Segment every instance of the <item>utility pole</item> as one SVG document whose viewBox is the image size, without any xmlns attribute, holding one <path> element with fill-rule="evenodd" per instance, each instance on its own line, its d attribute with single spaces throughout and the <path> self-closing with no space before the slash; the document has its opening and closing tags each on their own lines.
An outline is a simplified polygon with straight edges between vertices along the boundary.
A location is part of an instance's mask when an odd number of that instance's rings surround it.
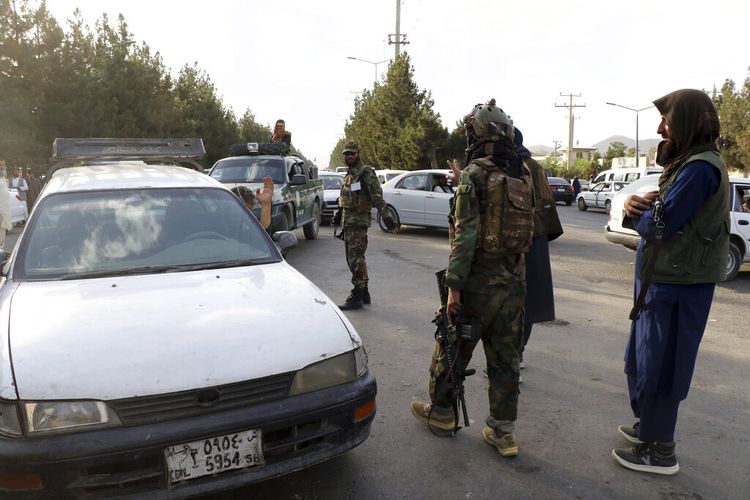
<svg viewBox="0 0 750 500">
<path fill-rule="evenodd" d="M 401 0 L 396 0 L 396 34 L 388 34 L 388 45 L 395 45 L 395 59 L 399 58 L 400 52 L 400 45 L 405 45 L 411 43 L 406 40 L 406 34 L 400 34 L 400 18 Z"/>
<path fill-rule="evenodd" d="M 553 159 L 556 166 L 557 164 L 557 150 L 559 149 L 560 145 L 560 141 L 556 140 L 554 140 L 553 143 L 554 144 Z"/>
<path fill-rule="evenodd" d="M 574 162 L 573 159 L 574 118 L 573 112 L 573 108 L 578 107 L 584 107 L 587 105 L 573 105 L 573 97 L 581 97 L 581 94 L 566 94 L 560 93 L 560 96 L 569 97 L 569 104 L 565 105 L 561 105 L 555 104 L 555 107 L 567 107 L 569 111 L 569 124 L 568 147 L 568 152 L 567 169 L 570 170 Z"/>
</svg>

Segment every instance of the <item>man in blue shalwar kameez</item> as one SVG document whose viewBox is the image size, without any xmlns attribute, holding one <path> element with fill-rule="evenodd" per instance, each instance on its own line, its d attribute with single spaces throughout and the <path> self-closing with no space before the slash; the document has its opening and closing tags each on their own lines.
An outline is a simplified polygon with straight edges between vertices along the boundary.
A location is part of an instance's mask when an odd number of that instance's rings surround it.
<svg viewBox="0 0 750 500">
<path fill-rule="evenodd" d="M 625 201 L 626 220 L 643 237 L 636 256 L 635 297 L 645 288 L 644 300 L 631 326 L 631 332 L 625 355 L 625 370 L 632 410 L 638 421 L 632 426 L 619 426 L 619 434 L 635 446 L 613 450 L 612 455 L 619 464 L 632 470 L 670 475 L 680 471 L 675 451 L 674 437 L 679 403 L 687 397 L 699 347 L 708 318 L 716 282 L 724 279 L 729 248 L 729 185 L 725 164 L 714 143 L 719 136 L 719 118 L 711 99 L 703 91 L 686 89 L 673 92 L 653 102 L 663 117 L 657 131 L 663 138 L 657 152 L 657 162 L 665 168 L 659 180 L 659 190 L 639 196 L 631 195 Z M 657 197 L 663 202 L 661 237 L 659 245 L 653 206 Z"/>
</svg>

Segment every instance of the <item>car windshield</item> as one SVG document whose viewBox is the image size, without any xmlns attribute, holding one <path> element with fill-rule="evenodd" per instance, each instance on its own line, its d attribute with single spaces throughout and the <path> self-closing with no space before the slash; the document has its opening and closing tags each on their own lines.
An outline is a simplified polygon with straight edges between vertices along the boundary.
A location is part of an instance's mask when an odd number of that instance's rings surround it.
<svg viewBox="0 0 750 500">
<path fill-rule="evenodd" d="M 339 176 L 322 176 L 324 190 L 340 190 L 343 185 L 343 177 Z"/>
<path fill-rule="evenodd" d="M 392 173 L 386 174 L 386 179 L 389 180 L 390 180 L 400 175 L 401 175 L 402 172 L 397 172 L 399 173 Z"/>
<path fill-rule="evenodd" d="M 227 158 L 220 160 L 216 163 L 211 171 L 210 176 L 223 183 L 262 183 L 265 176 L 270 176 L 275 183 L 279 184 L 283 183 L 284 160 L 280 158 L 268 158 L 247 156 L 245 157 L 237 157 Z"/>
<path fill-rule="evenodd" d="M 70 279 L 128 274 L 144 274 L 257 264 L 279 261 L 279 255 L 258 223 L 231 192 L 218 188 L 174 188 L 63 193 L 52 195 L 44 199 L 35 208 L 34 217 L 24 236 L 13 271 L 17 279 Z"/>
</svg>

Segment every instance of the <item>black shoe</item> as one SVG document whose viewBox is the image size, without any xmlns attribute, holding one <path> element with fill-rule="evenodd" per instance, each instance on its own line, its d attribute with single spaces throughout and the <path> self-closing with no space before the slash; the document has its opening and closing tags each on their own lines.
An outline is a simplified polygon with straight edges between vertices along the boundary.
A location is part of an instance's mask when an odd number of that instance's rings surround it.
<svg viewBox="0 0 750 500">
<path fill-rule="evenodd" d="M 338 306 L 340 310 L 348 310 L 361 309 L 363 306 L 363 296 L 362 289 L 355 288 L 351 292 L 347 298 L 344 303 Z"/>
<path fill-rule="evenodd" d="M 613 458 L 622 466 L 631 470 L 666 475 L 675 475 L 679 470 L 679 466 L 675 452 L 675 446 L 674 442 L 666 443 L 655 442 L 638 444 L 631 448 L 625 448 L 613 449 L 612 454 Z"/>
<path fill-rule="evenodd" d="M 632 427 L 630 426 L 626 426 L 622 425 L 618 427 L 618 431 L 619 435 L 631 443 L 636 444 L 642 444 L 643 442 L 639 437 L 639 422 L 635 422 Z"/>
<path fill-rule="evenodd" d="M 368 287 L 366 286 L 363 290 L 362 296 L 362 300 L 364 305 L 370 305 L 371 303 L 371 299 Z"/>
</svg>

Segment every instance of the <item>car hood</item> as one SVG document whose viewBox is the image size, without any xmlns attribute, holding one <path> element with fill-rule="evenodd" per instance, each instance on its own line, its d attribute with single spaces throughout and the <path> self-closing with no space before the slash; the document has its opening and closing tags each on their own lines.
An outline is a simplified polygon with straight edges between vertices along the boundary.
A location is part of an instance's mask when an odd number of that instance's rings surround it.
<svg viewBox="0 0 750 500">
<path fill-rule="evenodd" d="M 9 323 L 9 345 L 18 393 L 22 399 L 65 399 L 88 398 L 103 400 L 172 392 L 200 387 L 214 386 L 297 370 L 312 363 L 350 350 L 361 341 L 329 298 L 285 262 L 266 265 L 205 271 L 50 282 L 21 282 L 13 295 Z"/>
</svg>

